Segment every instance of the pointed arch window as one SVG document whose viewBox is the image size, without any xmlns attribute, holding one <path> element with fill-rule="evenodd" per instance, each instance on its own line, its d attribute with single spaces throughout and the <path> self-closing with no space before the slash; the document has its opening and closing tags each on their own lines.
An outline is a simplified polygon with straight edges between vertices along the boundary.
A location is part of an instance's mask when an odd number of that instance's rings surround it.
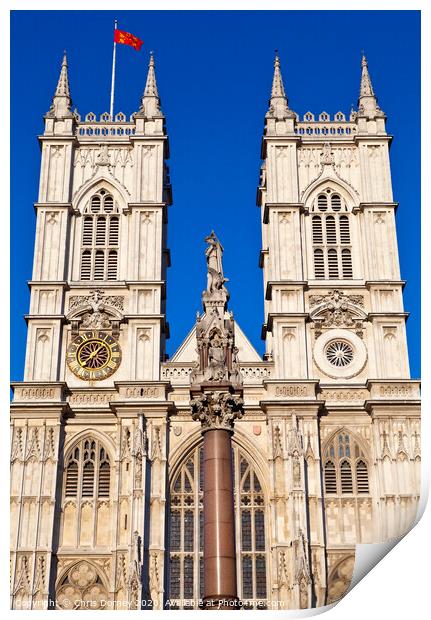
<svg viewBox="0 0 431 620">
<path fill-rule="evenodd" d="M 80 274 L 80 280 L 99 281 L 116 281 L 118 276 L 118 261 L 120 220 L 113 196 L 103 189 L 92 196 L 84 212 L 82 228 Z"/>
<path fill-rule="evenodd" d="M 111 467 L 111 460 L 103 444 L 96 438 L 87 436 L 79 441 L 73 448 L 65 462 L 62 510 L 61 537 L 61 544 L 65 547 L 86 547 L 108 546 L 110 541 L 109 526 L 112 513 L 112 506 L 110 500 L 110 495 L 112 478 Z"/>
<path fill-rule="evenodd" d="M 337 434 L 327 446 L 324 455 L 324 481 L 325 493 L 331 495 L 358 494 L 369 494 L 369 480 L 367 459 L 362 449 L 357 441 L 347 432 L 343 430 Z"/>
<path fill-rule="evenodd" d="M 203 446 L 199 445 L 187 458 L 173 480 L 170 489 L 169 560 L 169 600 L 177 603 L 170 607 L 181 608 L 189 605 L 195 607 L 204 594 L 203 538 Z M 264 606 L 267 596 L 267 548 L 265 530 L 265 504 L 261 484 L 255 469 L 238 446 L 233 445 L 235 515 L 237 536 L 237 575 L 239 596 L 246 606 L 253 607 L 259 600 L 259 609 Z"/>
<path fill-rule="evenodd" d="M 353 279 L 352 251 L 351 244 L 350 217 L 347 211 L 347 206 L 341 195 L 327 188 L 317 196 L 312 207 L 312 234 L 314 278 L 319 279 Z"/>
</svg>

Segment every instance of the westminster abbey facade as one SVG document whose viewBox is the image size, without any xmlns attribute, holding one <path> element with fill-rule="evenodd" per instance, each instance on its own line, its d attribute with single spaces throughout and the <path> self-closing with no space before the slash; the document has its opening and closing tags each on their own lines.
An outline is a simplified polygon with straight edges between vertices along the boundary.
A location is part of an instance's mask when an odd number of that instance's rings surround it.
<svg viewBox="0 0 431 620">
<path fill-rule="evenodd" d="M 44 119 L 36 232 L 24 380 L 13 384 L 11 456 L 11 607 L 15 609 L 173 609 L 198 606 L 203 590 L 202 434 L 199 423 L 191 417 L 190 384 L 197 362 L 197 341 L 201 317 L 172 358 L 167 358 L 166 280 L 170 259 L 166 243 L 171 192 L 168 167 L 169 143 L 151 56 L 146 84 L 139 110 L 127 119 L 124 114 L 81 117 L 72 106 L 66 56 L 52 103 Z M 338 600 L 348 588 L 354 567 L 356 543 L 382 542 L 406 532 L 416 516 L 420 485 L 420 417 L 418 381 L 410 380 L 403 303 L 389 157 L 390 138 L 363 56 L 358 107 L 350 116 L 306 113 L 301 119 L 290 107 L 276 56 L 269 107 L 265 117 L 258 191 L 262 233 L 260 260 L 264 283 L 263 359 L 236 323 L 232 365 L 242 383 L 244 416 L 236 421 L 232 441 L 234 508 L 238 597 L 246 608 L 285 609 L 316 607 Z"/>
</svg>

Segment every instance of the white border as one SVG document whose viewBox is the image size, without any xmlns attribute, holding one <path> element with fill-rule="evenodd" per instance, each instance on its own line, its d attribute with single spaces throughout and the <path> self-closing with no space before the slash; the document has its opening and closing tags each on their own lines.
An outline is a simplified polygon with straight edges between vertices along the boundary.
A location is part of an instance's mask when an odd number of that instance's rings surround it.
<svg viewBox="0 0 431 620">
<path fill-rule="evenodd" d="M 429 543 L 431 524 L 431 511 L 429 505 L 421 521 L 372 572 L 330 611 L 330 618 L 344 620 L 347 614 L 350 620 L 363 619 L 365 615 L 377 618 L 405 619 L 410 618 L 426 618 L 429 614 L 428 590 Z M 369 10 L 422 10 L 422 76 L 423 80 L 422 101 L 422 186 L 423 204 L 427 206 L 423 213 L 422 235 L 424 264 L 431 265 L 431 245 L 429 241 L 431 210 L 431 189 L 428 180 L 431 167 L 430 154 L 430 111 L 431 38 L 429 1 L 421 0 L 411 2 L 392 0 L 363 0 L 348 5 L 348 9 Z M 9 10 L 59 10 L 59 3 L 53 0 L 39 0 L 37 7 L 29 0 L 3 0 L 0 9 L 0 34 L 1 44 L 0 63 L 4 88 L 0 100 L 1 110 L 0 117 L 4 122 L 2 130 L 2 147 L 3 153 L 1 171 L 3 207 L 0 246 L 3 274 L 7 274 L 9 265 L 9 216 L 7 207 L 10 195 L 9 178 L 9 107 Z M 282 10 L 294 10 L 299 8 L 305 10 L 346 10 L 346 2 L 339 0 L 330 0 L 322 7 L 321 2 L 303 0 L 300 6 L 292 0 L 270 0 L 264 3 L 253 0 L 245 1 L 219 0 L 205 5 L 205 9 Z M 6 549 L 9 547 L 7 517 L 3 512 L 3 525 L 1 529 L 3 554 L 0 564 L 0 603 L 3 610 L 15 619 L 21 618 L 24 614 L 45 614 L 37 611 L 27 612 L 9 611 L 8 565 Z M 198 10 L 204 7 L 198 0 L 182 2 L 159 0 L 157 4 L 144 0 L 124 0 L 121 10 L 181 9 Z M 94 0 L 90 3 L 82 0 L 76 0 L 72 5 L 62 6 L 70 10 L 119 10 L 118 0 Z M 4 427 L 0 437 L 5 471 L 9 450 L 7 427 L 9 391 L 6 379 L 2 384 L 5 405 L 2 409 Z M 428 497 L 430 464 L 430 447 L 425 443 L 423 453 L 423 473 L 421 503 L 421 514 L 425 509 Z M 422 437 L 430 437 L 430 415 L 424 415 L 422 421 Z M 427 380 L 423 388 L 424 413 L 429 413 L 430 398 Z M 8 304 L 2 303 L 0 311 L 2 315 L 2 325 L 8 325 L 9 314 Z M 291 612 L 276 612 L 290 618 L 315 615 L 315 611 L 301 613 Z M 3 355 L 0 361 L 3 379 L 9 377 L 7 356 Z M 431 363 L 431 356 L 424 356 L 423 376 L 428 379 Z M 2 475 L 3 498 L 9 495 L 7 476 Z M 429 289 L 423 286 L 423 308 L 428 307 Z M 9 342 L 9 332 L 4 328 L 2 344 L 4 350 Z M 257 613 L 241 611 L 232 613 L 251 614 L 254 619 Z M 62 617 L 67 618 L 72 612 L 62 612 Z M 121 616 L 122 612 L 104 612 Z M 176 614 L 184 615 L 189 613 L 177 610 Z M 203 612 L 195 611 L 196 618 Z M 393 36 L 403 36 L 401 31 Z M 152 615 L 159 612 L 145 612 Z"/>
</svg>

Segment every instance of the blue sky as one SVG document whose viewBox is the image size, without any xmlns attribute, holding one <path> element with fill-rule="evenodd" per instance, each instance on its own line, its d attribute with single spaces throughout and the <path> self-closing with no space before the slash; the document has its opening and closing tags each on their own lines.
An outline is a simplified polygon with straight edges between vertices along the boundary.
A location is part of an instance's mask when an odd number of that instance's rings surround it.
<svg viewBox="0 0 431 620">
<path fill-rule="evenodd" d="M 115 11 L 13 11 L 11 19 L 11 200 L 11 379 L 22 380 L 25 351 L 26 326 L 23 317 L 29 311 L 29 294 L 26 281 L 31 279 L 35 226 L 33 203 L 37 200 L 40 158 L 36 136 L 43 131 L 42 115 L 47 111 L 57 82 L 63 49 L 67 49 L 73 102 L 83 116 L 90 111 L 99 114 L 109 109 L 113 21 L 145 41 L 140 53 L 127 46 L 117 46 L 117 81 L 115 110 L 130 114 L 137 109 L 145 81 L 149 52 L 154 49 L 159 90 L 167 122 L 171 151 L 170 167 L 174 201 L 169 213 L 169 244 L 173 264 L 168 273 L 168 318 L 172 334 L 167 349 L 171 356 L 193 324 L 205 283 L 204 238 L 213 227 L 225 247 L 224 262 L 235 317 L 260 354 L 264 351 L 260 335 L 263 313 L 262 273 L 257 264 L 261 241 L 259 214 L 255 202 L 260 160 L 260 143 L 271 83 L 274 49 L 278 49 L 290 106 L 298 113 L 327 111 L 331 115 L 340 110 L 348 114 L 352 103 L 356 105 L 359 86 L 361 49 L 366 52 L 374 88 L 388 117 L 387 131 L 395 136 L 390 152 L 395 200 L 399 202 L 397 225 L 402 278 L 407 280 L 404 296 L 405 310 L 411 313 L 407 326 L 412 377 L 420 375 L 420 12 L 414 11 Z"/>
</svg>

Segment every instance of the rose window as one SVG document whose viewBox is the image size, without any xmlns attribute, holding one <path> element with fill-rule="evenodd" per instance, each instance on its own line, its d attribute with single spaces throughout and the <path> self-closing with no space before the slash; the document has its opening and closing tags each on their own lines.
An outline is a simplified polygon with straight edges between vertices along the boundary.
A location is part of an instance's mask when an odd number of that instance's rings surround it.
<svg viewBox="0 0 431 620">
<path fill-rule="evenodd" d="M 334 366 L 339 368 L 343 368 L 349 365 L 353 360 L 354 355 L 352 346 L 346 342 L 339 340 L 333 341 L 328 344 L 325 351 L 326 359 Z"/>
</svg>

